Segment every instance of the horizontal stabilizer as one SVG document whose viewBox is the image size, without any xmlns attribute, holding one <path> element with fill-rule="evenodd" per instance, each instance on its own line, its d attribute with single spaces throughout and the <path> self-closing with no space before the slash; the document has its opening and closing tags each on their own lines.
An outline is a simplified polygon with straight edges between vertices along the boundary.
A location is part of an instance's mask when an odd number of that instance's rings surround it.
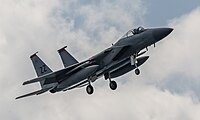
<svg viewBox="0 0 200 120">
<path fill-rule="evenodd" d="M 41 81 L 48 82 L 45 80 L 52 78 L 54 78 L 56 74 L 60 73 L 60 72 L 64 71 L 63 68 L 62 70 L 54 72 L 49 73 L 36 78 L 29 80 L 24 82 L 23 85 L 25 85 L 37 82 L 43 82 Z M 49 83 L 58 82 L 56 81 L 52 81 Z"/>
<path fill-rule="evenodd" d="M 74 64 L 66 68 L 64 68 L 60 70 L 46 74 L 36 78 L 29 80 L 24 82 L 23 85 L 27 85 L 33 83 L 44 81 L 44 84 L 48 84 L 57 82 L 59 82 L 55 80 L 57 79 L 52 79 L 56 77 L 56 75 L 62 74 L 66 74 L 65 73 L 70 71 L 78 66 L 87 62 L 89 61 L 87 59 L 86 61 L 82 61 L 84 62 Z"/>
<path fill-rule="evenodd" d="M 26 81 L 22 84 L 24 85 L 31 84 L 31 83 L 40 82 L 44 80 L 45 79 L 43 79 L 39 77 L 28 81 Z"/>
<path fill-rule="evenodd" d="M 21 98 L 30 96 L 34 95 L 38 95 L 48 91 L 49 90 L 53 88 L 51 87 L 49 88 L 42 89 L 31 93 L 29 93 L 18 97 L 15 99 L 20 99 Z"/>
</svg>

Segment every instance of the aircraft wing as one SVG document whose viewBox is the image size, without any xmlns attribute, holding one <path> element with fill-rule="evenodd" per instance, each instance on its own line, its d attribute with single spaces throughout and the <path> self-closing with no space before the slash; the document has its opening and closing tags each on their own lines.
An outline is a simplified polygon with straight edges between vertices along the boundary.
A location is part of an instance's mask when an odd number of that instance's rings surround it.
<svg viewBox="0 0 200 120">
<path fill-rule="evenodd" d="M 38 95 L 48 91 L 54 87 L 48 87 L 50 88 L 45 88 L 34 92 L 23 95 L 16 98 L 16 99 L 20 99 L 21 98 L 30 96 L 34 95 Z"/>
<path fill-rule="evenodd" d="M 26 81 L 22 84 L 25 85 L 33 83 L 42 81 L 44 78 L 45 77 L 39 77 L 37 78 L 32 79 L 28 81 Z"/>
<path fill-rule="evenodd" d="M 97 59 L 102 60 L 108 56 L 109 56 L 109 60 L 111 58 L 113 60 L 117 60 L 119 57 L 126 49 L 130 47 L 129 45 L 117 46 L 113 46 L 115 45 L 112 46 L 109 48 L 94 56 L 90 58 L 90 60 L 94 60 Z M 110 54 L 113 53 L 115 54 Z"/>
<path fill-rule="evenodd" d="M 88 80 L 84 80 L 86 81 L 83 81 L 75 85 L 70 87 L 63 90 L 64 91 L 70 90 L 76 88 L 80 88 L 88 85 L 88 83 L 89 85 Z"/>
<path fill-rule="evenodd" d="M 122 46 L 115 46 L 114 49 L 116 49 L 116 53 L 118 53 L 114 55 L 116 56 L 113 56 L 113 59 L 114 61 L 121 58 L 122 56 L 123 58 L 123 54 L 132 46 L 126 45 Z"/>
<path fill-rule="evenodd" d="M 57 71 L 52 73 L 41 76 L 30 80 L 24 82 L 23 85 L 25 85 L 33 83 L 42 81 L 48 78 L 52 78 L 56 76 L 56 74 L 60 73 L 65 70 L 63 69 L 64 70 Z M 56 82 L 55 80 L 54 82 Z"/>
</svg>

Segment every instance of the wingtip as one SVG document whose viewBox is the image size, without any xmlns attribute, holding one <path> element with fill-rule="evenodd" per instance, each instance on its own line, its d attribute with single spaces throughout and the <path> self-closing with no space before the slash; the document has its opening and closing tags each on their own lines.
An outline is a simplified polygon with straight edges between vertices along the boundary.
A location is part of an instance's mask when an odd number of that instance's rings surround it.
<svg viewBox="0 0 200 120">
<path fill-rule="evenodd" d="M 29 57 L 32 58 L 37 55 L 38 51 L 36 52 Z"/>
<path fill-rule="evenodd" d="M 57 50 L 59 53 L 65 50 L 66 47 L 67 49 L 67 46 L 65 46 Z"/>
<path fill-rule="evenodd" d="M 26 85 L 26 82 L 25 82 L 21 85 Z"/>
<path fill-rule="evenodd" d="M 30 81 L 25 81 L 25 83 L 24 81 L 22 85 L 26 85 L 29 84 Z"/>
<path fill-rule="evenodd" d="M 15 100 L 22 98 L 20 97 L 16 97 Z"/>
</svg>

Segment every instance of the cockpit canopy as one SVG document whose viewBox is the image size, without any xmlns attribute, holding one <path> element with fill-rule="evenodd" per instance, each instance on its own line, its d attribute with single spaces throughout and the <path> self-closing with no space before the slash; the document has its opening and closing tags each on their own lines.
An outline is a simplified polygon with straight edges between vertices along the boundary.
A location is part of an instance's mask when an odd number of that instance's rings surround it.
<svg viewBox="0 0 200 120">
<path fill-rule="evenodd" d="M 138 34 L 139 34 L 145 31 L 145 29 L 144 28 L 140 26 L 141 27 L 137 27 L 139 28 L 129 30 L 126 34 L 121 37 L 122 38 L 120 39 L 125 38 Z"/>
</svg>

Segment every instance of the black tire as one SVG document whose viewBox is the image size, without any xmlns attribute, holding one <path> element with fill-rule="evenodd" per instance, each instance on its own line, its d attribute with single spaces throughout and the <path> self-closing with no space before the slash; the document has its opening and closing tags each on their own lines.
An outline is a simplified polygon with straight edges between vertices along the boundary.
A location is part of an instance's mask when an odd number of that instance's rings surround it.
<svg viewBox="0 0 200 120">
<path fill-rule="evenodd" d="M 111 81 L 109 85 L 111 89 L 112 90 L 116 90 L 117 88 L 117 83 L 115 81 Z"/>
<path fill-rule="evenodd" d="M 135 74 L 138 75 L 140 74 L 140 70 L 138 69 L 139 68 L 135 69 Z"/>
<path fill-rule="evenodd" d="M 56 93 L 56 90 L 55 89 L 51 89 L 50 92 L 51 93 Z"/>
<path fill-rule="evenodd" d="M 87 93 L 90 95 L 94 92 L 94 89 L 92 85 L 88 85 L 86 88 Z"/>
</svg>

